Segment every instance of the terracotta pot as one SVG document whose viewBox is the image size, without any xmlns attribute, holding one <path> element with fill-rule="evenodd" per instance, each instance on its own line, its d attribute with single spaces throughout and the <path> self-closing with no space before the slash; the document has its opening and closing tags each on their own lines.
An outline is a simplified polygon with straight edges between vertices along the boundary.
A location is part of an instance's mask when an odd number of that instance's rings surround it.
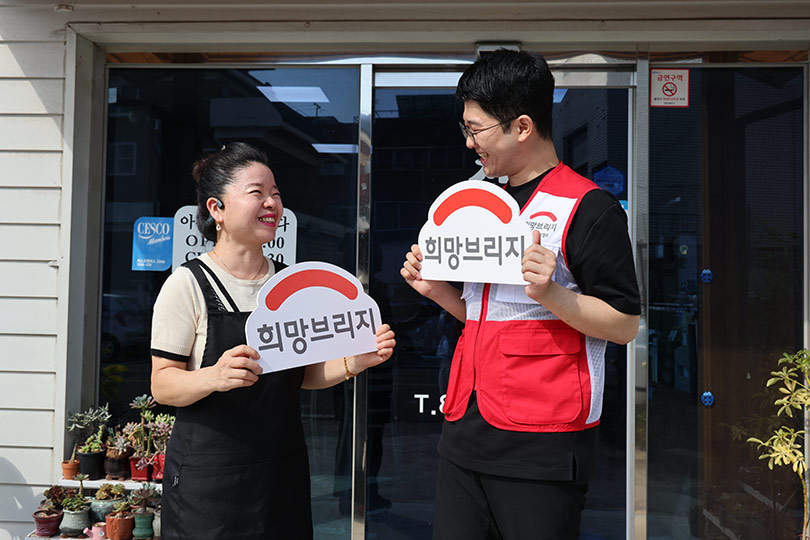
<svg viewBox="0 0 810 540">
<path fill-rule="evenodd" d="M 79 470 L 80 472 L 89 476 L 89 480 L 96 480 L 104 477 L 104 466 L 105 452 L 103 451 L 89 453 L 77 452 L 77 456 L 79 457 Z"/>
<path fill-rule="evenodd" d="M 128 540 L 131 538 L 134 527 L 134 519 L 129 513 L 125 517 L 110 514 L 106 516 L 105 520 L 106 524 L 106 530 L 107 538 L 111 540 Z"/>
<path fill-rule="evenodd" d="M 45 515 L 42 511 L 38 511 L 33 514 L 36 530 L 35 532 L 37 536 L 44 537 L 54 536 L 59 534 L 59 525 L 63 516 L 63 512 L 60 510 L 58 514 L 52 515 Z"/>
<path fill-rule="evenodd" d="M 141 458 L 133 456 L 129 458 L 130 464 L 131 479 L 135 481 L 149 481 L 151 477 L 152 464 L 151 464 L 142 469 L 138 468 L 137 465 Z"/>
<path fill-rule="evenodd" d="M 152 477 L 153 481 L 158 482 L 162 482 L 165 463 L 165 454 L 156 454 L 156 458 L 152 470 Z"/>
<path fill-rule="evenodd" d="M 67 480 L 73 479 L 79 470 L 79 461 L 78 460 L 74 461 L 63 461 L 62 466 L 63 478 Z"/>
</svg>

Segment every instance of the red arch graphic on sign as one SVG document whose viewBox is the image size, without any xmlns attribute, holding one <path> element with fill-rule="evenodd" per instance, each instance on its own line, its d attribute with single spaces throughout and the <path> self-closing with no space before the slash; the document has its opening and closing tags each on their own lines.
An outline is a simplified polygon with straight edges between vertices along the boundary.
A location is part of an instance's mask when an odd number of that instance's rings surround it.
<svg viewBox="0 0 810 540">
<path fill-rule="evenodd" d="M 557 217 L 551 212 L 545 211 L 541 211 L 531 215 L 529 219 L 533 219 L 537 217 L 549 217 L 553 222 L 557 222 Z"/>
<path fill-rule="evenodd" d="M 316 269 L 310 269 L 297 272 L 284 278 L 276 284 L 266 296 L 265 303 L 268 309 L 275 311 L 293 294 L 304 288 L 315 287 L 324 287 L 332 289 L 342 294 L 350 300 L 357 299 L 358 293 L 356 285 L 342 276 L 326 270 Z"/>
<path fill-rule="evenodd" d="M 457 192 L 451 195 L 439 205 L 434 214 L 433 219 L 435 224 L 439 226 L 454 212 L 461 208 L 471 206 L 477 206 L 490 211 L 505 224 L 509 222 L 512 216 L 512 212 L 508 204 L 496 195 L 486 190 L 475 188 L 469 188 Z"/>
</svg>

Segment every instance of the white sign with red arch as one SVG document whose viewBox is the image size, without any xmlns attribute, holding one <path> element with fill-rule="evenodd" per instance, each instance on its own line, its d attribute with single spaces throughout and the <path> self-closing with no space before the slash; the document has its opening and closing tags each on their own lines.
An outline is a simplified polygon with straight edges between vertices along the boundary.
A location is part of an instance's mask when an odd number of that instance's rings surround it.
<svg viewBox="0 0 810 540">
<path fill-rule="evenodd" d="M 427 221 L 420 231 L 418 241 L 423 257 L 421 274 L 424 279 L 437 280 L 524 285 L 521 270 L 521 263 L 524 252 L 532 242 L 531 231 L 528 225 L 520 216 L 520 210 L 515 199 L 502 188 L 485 181 L 470 180 L 457 183 L 446 190 L 431 204 Z"/>
<path fill-rule="evenodd" d="M 323 262 L 303 262 L 287 268 L 272 277 L 260 290 L 256 307 L 246 322 L 247 343 L 261 354 L 259 362 L 266 373 L 312 364 L 336 358 L 376 351 L 376 329 L 381 323 L 379 309 L 375 301 L 364 292 L 362 285 L 356 277 L 339 267 Z"/>
</svg>

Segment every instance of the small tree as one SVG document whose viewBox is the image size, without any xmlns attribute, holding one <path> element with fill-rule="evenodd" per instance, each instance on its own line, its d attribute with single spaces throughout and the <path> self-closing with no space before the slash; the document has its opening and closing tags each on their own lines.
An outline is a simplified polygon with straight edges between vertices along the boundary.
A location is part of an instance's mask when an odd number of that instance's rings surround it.
<svg viewBox="0 0 810 540">
<path fill-rule="evenodd" d="M 754 437 L 748 438 L 748 442 L 756 444 L 763 453 L 758 458 L 762 460 L 767 459 L 769 469 L 773 470 L 774 465 L 790 466 L 800 479 L 803 496 L 803 522 L 801 540 L 808 540 L 808 506 L 806 477 L 807 461 L 804 452 L 804 445 L 806 430 L 800 430 L 784 425 L 774 431 L 772 436 L 764 441 Z M 807 383 L 810 376 L 810 350 L 804 348 L 792 355 L 785 353 L 777 365 L 782 366 L 781 370 L 771 372 L 772 377 L 767 381 L 766 386 L 781 385 L 777 390 L 783 395 L 773 403 L 778 406 L 777 417 L 784 415 L 794 419 L 793 409 L 801 411 L 803 425 L 806 421 L 807 410 L 810 405 L 810 388 Z"/>
</svg>

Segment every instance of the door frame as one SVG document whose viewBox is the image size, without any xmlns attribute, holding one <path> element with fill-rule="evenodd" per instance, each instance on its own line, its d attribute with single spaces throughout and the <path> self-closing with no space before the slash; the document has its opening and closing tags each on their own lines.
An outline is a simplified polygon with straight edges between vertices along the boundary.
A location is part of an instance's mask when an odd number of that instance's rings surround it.
<svg viewBox="0 0 810 540">
<path fill-rule="evenodd" d="M 629 540 L 646 538 L 647 465 L 647 315 L 648 177 L 649 61 L 646 56 L 629 65 L 606 62 L 597 67 L 570 66 L 563 62 L 548 61 L 555 80 L 555 88 L 628 88 L 628 196 L 630 233 L 636 257 L 636 269 L 642 300 L 642 313 L 638 337 L 626 349 L 626 472 L 625 529 Z M 374 91 L 380 88 L 433 88 L 452 89 L 456 87 L 464 66 L 415 66 L 411 67 L 364 64 L 361 70 L 361 115 L 360 140 L 372 140 L 371 118 L 364 122 L 366 112 L 372 114 Z M 364 155 L 361 143 L 358 189 L 358 271 L 367 286 L 370 255 L 368 228 L 371 213 L 369 189 L 373 180 L 369 175 L 373 154 Z M 363 463 L 364 451 L 354 455 L 353 481 L 352 540 L 365 539 L 365 492 L 367 480 Z M 355 449 L 365 448 L 367 379 L 363 376 L 355 383 Z M 374 87 L 366 89 L 363 69 L 370 70 Z M 361 267 L 360 253 L 366 254 L 365 268 Z"/>
</svg>

